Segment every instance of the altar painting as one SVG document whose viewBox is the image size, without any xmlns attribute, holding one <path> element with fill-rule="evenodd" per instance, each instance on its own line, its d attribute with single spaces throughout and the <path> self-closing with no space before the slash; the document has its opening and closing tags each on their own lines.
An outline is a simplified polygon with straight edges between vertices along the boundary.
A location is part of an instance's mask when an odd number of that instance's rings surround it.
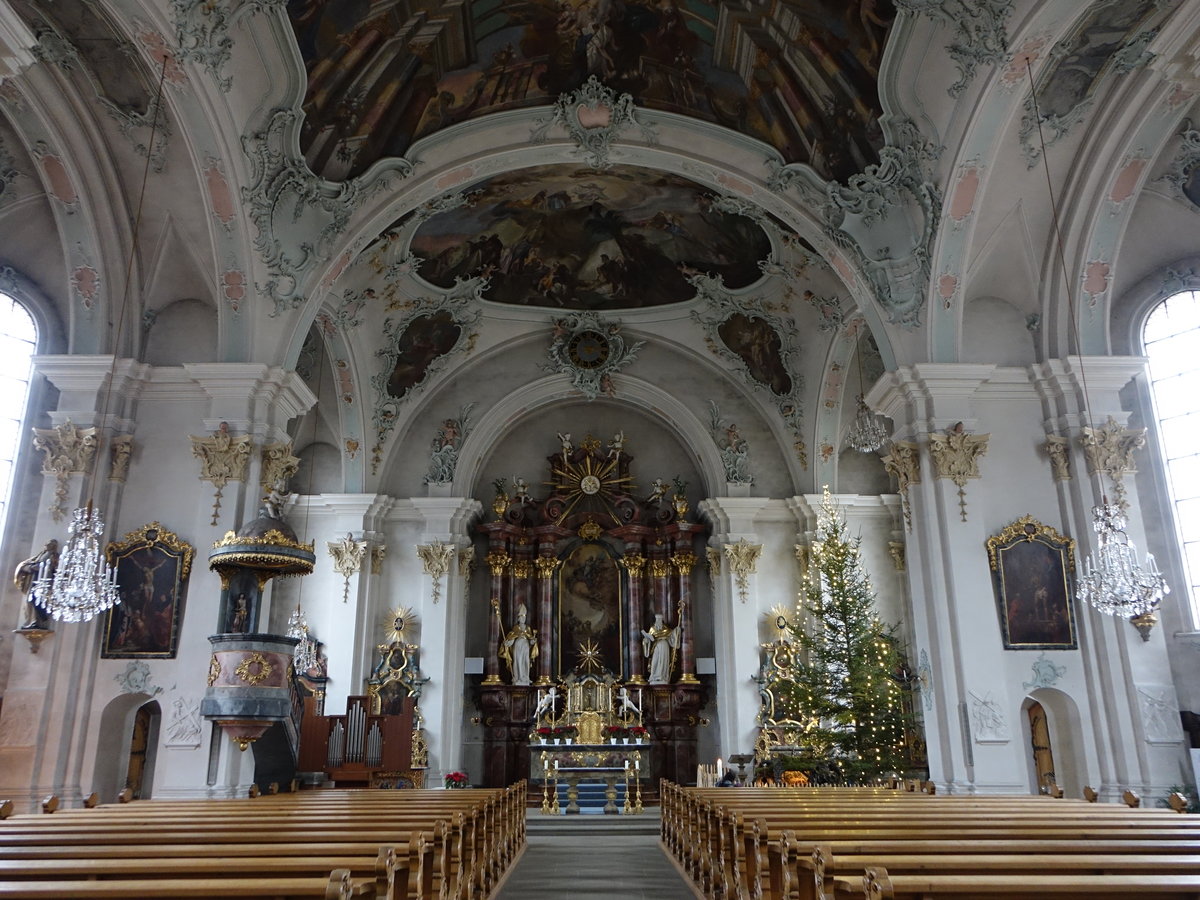
<svg viewBox="0 0 1200 900">
<path fill-rule="evenodd" d="M 558 670 L 560 677 L 576 668 L 580 646 L 591 642 L 597 646 L 600 663 L 618 675 L 623 671 L 622 659 L 621 582 L 620 570 L 616 561 L 602 544 L 595 543 L 579 544 L 566 558 L 560 570 L 558 611 L 559 649 Z"/>
</svg>

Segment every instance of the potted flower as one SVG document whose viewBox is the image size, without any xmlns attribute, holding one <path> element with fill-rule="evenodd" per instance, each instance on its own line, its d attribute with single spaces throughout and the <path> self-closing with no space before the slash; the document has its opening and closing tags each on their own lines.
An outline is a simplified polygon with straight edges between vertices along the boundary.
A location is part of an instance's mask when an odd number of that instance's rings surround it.
<svg viewBox="0 0 1200 900">
<path fill-rule="evenodd" d="M 553 729 L 548 726 L 543 726 L 536 729 L 540 744 L 546 744 L 549 739 L 553 737 Z"/>
<path fill-rule="evenodd" d="M 447 773 L 444 777 L 444 787 L 447 789 L 463 789 L 469 787 L 468 778 L 467 773 L 457 771 Z"/>
<path fill-rule="evenodd" d="M 609 739 L 610 743 L 615 744 L 627 735 L 627 730 L 625 726 L 619 725 L 609 725 L 604 730 L 606 735 Z"/>
<path fill-rule="evenodd" d="M 563 742 L 568 744 L 572 743 L 574 737 L 577 732 L 576 726 L 567 725 L 565 726 L 558 726 L 556 729 L 556 733 L 561 735 L 563 739 Z"/>
<path fill-rule="evenodd" d="M 631 726 L 628 730 L 635 743 L 641 743 L 645 742 L 649 731 L 644 726 Z"/>
</svg>

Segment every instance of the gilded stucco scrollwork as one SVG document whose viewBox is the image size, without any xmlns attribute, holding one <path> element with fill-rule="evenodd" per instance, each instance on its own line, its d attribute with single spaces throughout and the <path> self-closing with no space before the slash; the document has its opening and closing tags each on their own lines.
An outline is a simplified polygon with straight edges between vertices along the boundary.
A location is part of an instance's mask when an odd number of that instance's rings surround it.
<svg viewBox="0 0 1200 900">
<path fill-rule="evenodd" d="M 749 576 L 756 573 L 756 565 L 762 551 L 762 545 L 752 544 L 742 538 L 736 544 L 724 544 L 725 556 L 729 559 L 731 572 L 735 576 L 739 597 L 742 603 L 747 602 L 748 596 Z"/>
<path fill-rule="evenodd" d="M 349 533 L 339 541 L 327 543 L 328 552 L 333 560 L 335 571 L 344 578 L 343 603 L 348 602 L 349 578 L 360 571 L 367 552 L 368 544 L 365 540 L 356 540 Z"/>
<path fill-rule="evenodd" d="M 51 429 L 34 428 L 33 447 L 44 454 L 42 473 L 55 477 L 55 491 L 54 500 L 48 511 L 55 522 L 61 521 L 66 511 L 69 480 L 73 474 L 84 474 L 90 470 L 97 447 L 97 429 L 93 427 L 80 429 L 69 420 Z"/>
<path fill-rule="evenodd" d="M 961 521 L 966 521 L 965 485 L 968 480 L 980 477 L 978 461 L 987 451 L 990 434 L 970 434 L 961 429 L 963 424 L 959 423 L 944 434 L 930 434 L 930 451 L 934 464 L 937 477 L 950 479 L 958 488 Z"/>
<path fill-rule="evenodd" d="M 230 431 L 227 423 L 222 422 L 219 428 L 209 437 L 190 436 L 194 456 L 201 461 L 200 480 L 212 483 L 216 487 L 211 524 L 216 525 L 219 518 L 224 486 L 231 480 L 244 482 L 251 449 L 251 435 L 234 436 Z"/>
<path fill-rule="evenodd" d="M 439 602 L 441 594 L 441 579 L 449 570 L 449 564 L 457 549 L 453 544 L 436 540 L 429 544 L 416 546 L 416 551 L 422 562 L 424 573 L 432 578 L 432 600 L 435 605 Z"/>
<path fill-rule="evenodd" d="M 370 549 L 370 573 L 373 575 L 381 575 L 383 562 L 386 556 L 387 549 L 384 544 L 373 544 Z"/>
</svg>

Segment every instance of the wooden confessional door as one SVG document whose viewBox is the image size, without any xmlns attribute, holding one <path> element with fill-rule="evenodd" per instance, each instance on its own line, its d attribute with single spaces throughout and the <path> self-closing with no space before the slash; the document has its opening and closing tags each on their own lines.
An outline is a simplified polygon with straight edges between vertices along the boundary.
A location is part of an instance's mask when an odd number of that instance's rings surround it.
<svg viewBox="0 0 1200 900">
<path fill-rule="evenodd" d="M 143 782 L 146 768 L 152 712 L 146 705 L 138 709 L 134 721 L 126 780 L 126 786 L 131 789 L 133 799 L 141 799 L 143 795 Z"/>
<path fill-rule="evenodd" d="M 1050 783 L 1056 782 L 1054 762 L 1048 723 L 1045 711 L 1040 703 L 1033 702 L 1028 709 L 1032 749 L 1036 773 L 1038 790 L 1045 790 Z"/>
</svg>

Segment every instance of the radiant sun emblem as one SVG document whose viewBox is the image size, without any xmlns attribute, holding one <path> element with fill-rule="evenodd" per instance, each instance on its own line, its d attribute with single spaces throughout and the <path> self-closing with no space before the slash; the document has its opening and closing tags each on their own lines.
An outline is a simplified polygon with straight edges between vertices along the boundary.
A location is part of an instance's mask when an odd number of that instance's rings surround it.
<svg viewBox="0 0 1200 900">
<path fill-rule="evenodd" d="M 552 469 L 553 481 L 546 482 L 564 497 L 565 504 L 558 518 L 560 523 L 566 519 L 580 502 L 586 498 L 600 500 L 605 510 L 616 517 L 611 498 L 613 494 L 626 494 L 635 487 L 629 475 L 622 475 L 619 468 L 620 454 L 615 453 L 607 457 L 601 457 L 594 452 L 600 447 L 600 441 L 589 435 L 578 445 L 589 452 L 580 459 L 573 459 L 565 454 L 559 457 Z"/>
<path fill-rule="evenodd" d="M 589 670 L 594 670 L 599 671 L 602 667 L 600 661 L 600 651 L 598 646 L 593 640 L 580 643 L 578 652 L 580 669 Z"/>
</svg>

